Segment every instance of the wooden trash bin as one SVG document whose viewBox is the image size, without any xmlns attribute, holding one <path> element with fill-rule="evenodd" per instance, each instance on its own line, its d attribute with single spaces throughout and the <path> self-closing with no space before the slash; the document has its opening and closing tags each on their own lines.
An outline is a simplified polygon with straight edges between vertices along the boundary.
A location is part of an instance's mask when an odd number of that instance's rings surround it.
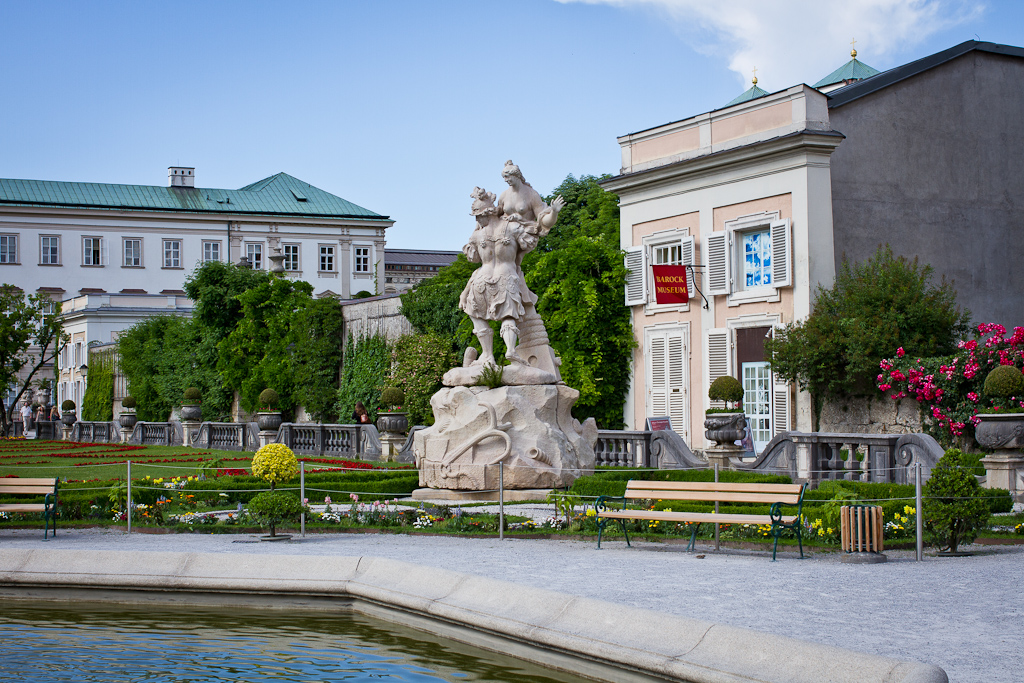
<svg viewBox="0 0 1024 683">
<path fill-rule="evenodd" d="M 841 558 L 842 562 L 863 563 L 878 563 L 888 560 L 882 552 L 884 548 L 884 530 L 883 509 L 879 506 L 855 505 L 841 507 L 840 513 L 841 527 L 841 543 L 843 554 Z"/>
</svg>

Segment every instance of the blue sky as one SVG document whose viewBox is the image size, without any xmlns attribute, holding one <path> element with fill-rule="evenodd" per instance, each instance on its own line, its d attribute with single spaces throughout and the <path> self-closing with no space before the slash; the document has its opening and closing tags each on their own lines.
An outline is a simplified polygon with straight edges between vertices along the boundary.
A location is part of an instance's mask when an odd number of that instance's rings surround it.
<svg viewBox="0 0 1024 683">
<path fill-rule="evenodd" d="M 459 250 L 472 227 L 469 193 L 476 184 L 500 193 L 502 163 L 512 158 L 543 195 L 569 175 L 617 173 L 620 161 L 617 136 L 717 108 L 749 87 L 750 69 L 757 66 L 759 85 L 772 92 L 800 82 L 813 83 L 847 61 L 854 36 L 861 61 L 883 70 L 972 39 L 1024 46 L 1024 2 L 975 2 L 968 0 L 579 0 L 319 2 L 37 2 L 6 0 L 0 4 L 0 61 L 4 95 L 0 109 L 0 177 L 164 185 L 167 165 L 195 165 L 199 186 L 237 188 L 281 170 L 397 221 L 388 234 L 389 247 Z"/>
</svg>

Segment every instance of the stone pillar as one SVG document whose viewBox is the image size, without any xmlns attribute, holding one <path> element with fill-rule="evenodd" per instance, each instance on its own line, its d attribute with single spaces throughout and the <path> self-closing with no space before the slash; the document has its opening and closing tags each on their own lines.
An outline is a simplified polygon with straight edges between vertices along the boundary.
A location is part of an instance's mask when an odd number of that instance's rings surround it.
<svg viewBox="0 0 1024 683">
<path fill-rule="evenodd" d="M 735 469 L 729 458 L 740 458 L 744 455 L 744 450 L 741 446 L 729 445 L 724 446 L 715 444 L 717 445 L 705 449 L 704 454 L 708 461 L 709 467 L 713 470 L 716 463 L 719 465 L 719 470 Z"/>
<path fill-rule="evenodd" d="M 278 430 L 261 430 L 258 434 L 259 444 L 260 448 L 276 441 L 278 433 Z"/>
<path fill-rule="evenodd" d="M 129 428 L 121 427 L 119 431 L 120 431 L 120 439 L 121 443 L 128 443 L 134 428 Z"/>
<path fill-rule="evenodd" d="M 812 478 L 811 465 L 811 443 L 796 443 L 796 455 L 797 475 L 799 479 L 809 480 Z"/>
<path fill-rule="evenodd" d="M 345 237 L 339 240 L 338 259 L 338 269 L 341 288 L 340 294 L 343 299 L 351 298 L 352 293 L 351 289 L 352 275 L 352 245 L 350 237 Z"/>
<path fill-rule="evenodd" d="M 62 435 L 61 440 L 66 441 L 71 441 L 71 434 L 73 429 L 73 425 L 68 425 L 61 423 L 61 427 Z M 38 431 L 38 425 L 37 427 L 37 433 Z"/>
<path fill-rule="evenodd" d="M 190 447 L 194 447 L 194 443 L 198 436 L 201 425 L 201 422 L 181 421 L 182 428 L 183 446 Z"/>
<path fill-rule="evenodd" d="M 371 257 L 373 260 L 371 264 L 374 273 L 375 289 L 374 294 L 382 294 L 384 290 L 385 276 L 385 240 L 378 240 L 374 242 L 374 250 Z"/>
<path fill-rule="evenodd" d="M 381 461 L 397 461 L 399 454 L 407 439 L 406 434 L 388 432 L 384 432 L 380 436 L 382 447 L 382 452 Z"/>
<path fill-rule="evenodd" d="M 1016 501 L 1020 501 L 1024 495 L 1024 491 L 1018 487 L 1018 471 L 1024 468 L 1024 453 L 1018 452 L 998 451 L 981 459 L 982 465 L 986 468 L 987 474 L 985 488 L 998 488 L 1007 489 Z"/>
</svg>

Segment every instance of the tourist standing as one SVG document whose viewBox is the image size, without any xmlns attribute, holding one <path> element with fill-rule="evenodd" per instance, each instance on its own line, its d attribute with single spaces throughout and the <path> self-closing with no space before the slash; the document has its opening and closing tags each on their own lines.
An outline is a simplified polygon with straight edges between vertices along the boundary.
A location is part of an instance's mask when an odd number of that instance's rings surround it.
<svg viewBox="0 0 1024 683">
<path fill-rule="evenodd" d="M 32 410 L 30 405 L 27 401 L 23 403 L 21 411 L 24 432 L 29 431 L 32 427 Z"/>
<path fill-rule="evenodd" d="M 357 401 L 355 405 L 355 409 L 352 415 L 353 421 L 358 424 L 369 424 L 371 420 L 367 411 L 363 404 Z"/>
</svg>

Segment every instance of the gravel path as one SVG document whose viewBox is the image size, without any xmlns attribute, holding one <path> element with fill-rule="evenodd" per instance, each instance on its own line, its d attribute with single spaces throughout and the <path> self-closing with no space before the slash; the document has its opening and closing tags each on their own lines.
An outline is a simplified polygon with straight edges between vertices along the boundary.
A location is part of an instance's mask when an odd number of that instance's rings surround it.
<svg viewBox="0 0 1024 683">
<path fill-rule="evenodd" d="M 1024 546 L 970 546 L 976 555 L 966 558 L 933 558 L 917 564 L 912 551 L 889 551 L 889 563 L 878 565 L 843 565 L 833 553 L 814 553 L 801 562 L 794 553 L 780 553 L 780 561 L 772 563 L 766 553 L 699 548 L 696 554 L 685 553 L 685 546 L 638 542 L 628 549 L 622 541 L 607 542 L 598 553 L 595 543 L 563 540 L 505 540 L 381 534 L 318 534 L 279 543 L 258 543 L 255 536 L 184 534 L 130 534 L 102 529 L 60 530 L 57 538 L 45 543 L 47 548 L 123 550 L 146 551 L 315 555 L 379 556 L 443 568 L 700 619 L 740 626 L 887 656 L 936 664 L 946 669 L 951 681 L 1011 682 L 1024 677 Z M 0 534 L 0 548 L 38 548 L 43 543 L 37 530 L 13 530 Z"/>
</svg>

